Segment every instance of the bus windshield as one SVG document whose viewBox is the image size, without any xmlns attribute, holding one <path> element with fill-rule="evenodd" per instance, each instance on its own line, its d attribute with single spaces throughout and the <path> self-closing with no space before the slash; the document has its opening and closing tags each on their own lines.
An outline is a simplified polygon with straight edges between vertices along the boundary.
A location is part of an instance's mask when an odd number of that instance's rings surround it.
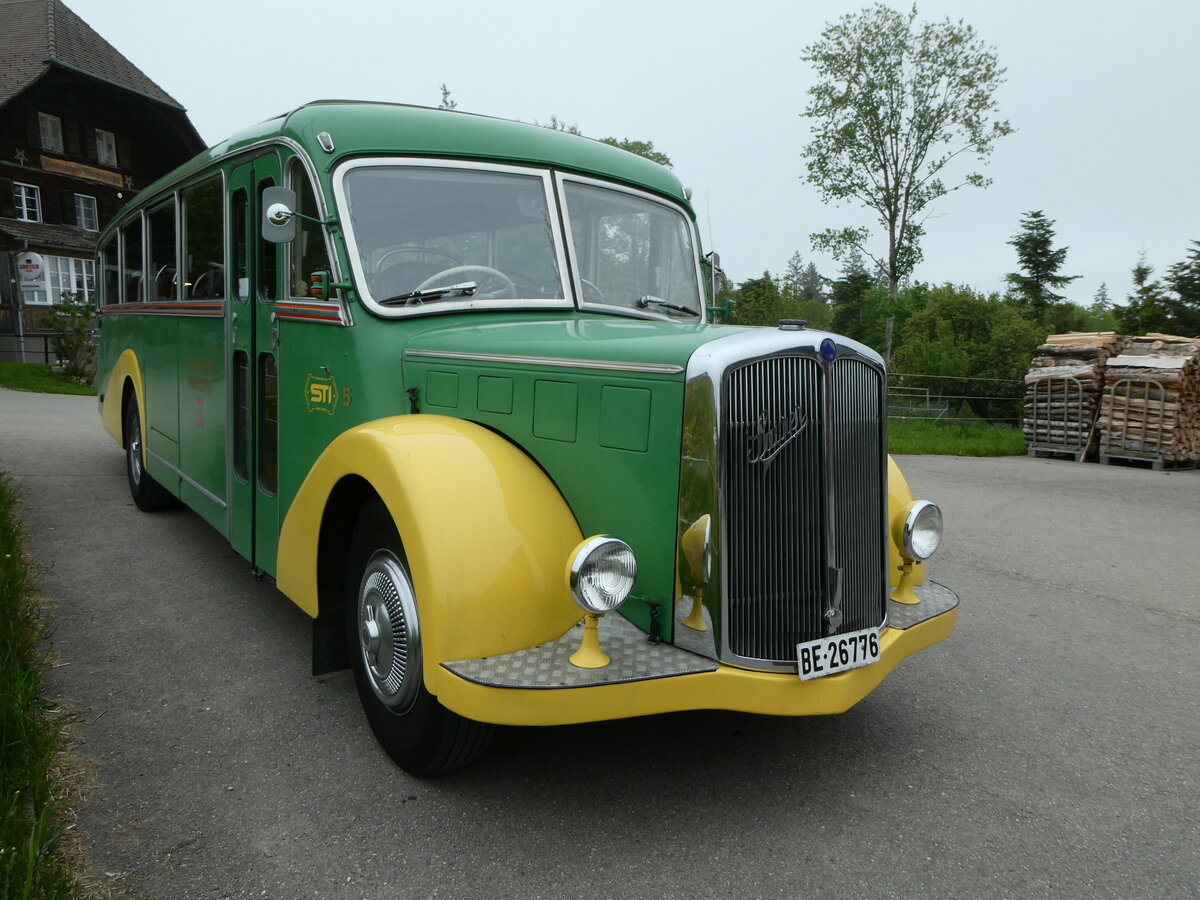
<svg viewBox="0 0 1200 900">
<path fill-rule="evenodd" d="M 642 194 L 588 180 L 563 177 L 559 185 L 566 208 L 562 217 L 570 232 L 569 248 L 559 246 L 550 173 L 493 168 L 372 161 L 354 165 L 342 178 L 342 193 L 355 262 L 373 300 L 384 307 L 476 305 L 478 301 L 553 302 L 568 304 L 564 274 L 568 250 L 573 252 L 576 295 L 581 306 L 619 309 L 675 318 L 700 318 L 702 309 L 692 229 L 682 210 Z"/>
<path fill-rule="evenodd" d="M 700 317 L 702 310 L 691 227 L 680 211 L 640 195 L 589 183 L 565 181 L 564 190 L 583 303 L 649 310 L 676 316 Z"/>
<path fill-rule="evenodd" d="M 460 168 L 401 165 L 358 166 L 346 174 L 343 184 L 354 245 L 371 295 L 377 302 L 402 301 L 420 302 L 468 294 L 477 299 L 560 299 L 565 297 L 547 199 L 545 180 L 541 176 Z M 471 290 L 437 291 L 470 284 Z"/>
</svg>

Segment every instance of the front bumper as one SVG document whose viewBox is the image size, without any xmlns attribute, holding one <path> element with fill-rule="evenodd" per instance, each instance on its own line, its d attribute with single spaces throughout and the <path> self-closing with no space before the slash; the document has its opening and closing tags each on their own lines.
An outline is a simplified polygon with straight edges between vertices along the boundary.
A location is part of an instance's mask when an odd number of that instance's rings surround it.
<svg viewBox="0 0 1200 900">
<path fill-rule="evenodd" d="M 601 620 L 600 644 L 613 660 L 603 669 L 582 671 L 567 661 L 579 645 L 582 625 L 573 628 L 557 640 L 502 656 L 442 663 L 425 672 L 428 686 L 444 706 L 470 719 L 500 724 L 523 725 L 571 724 L 695 709 L 716 709 L 789 716 L 834 714 L 844 712 L 872 691 L 905 658 L 949 636 L 956 621 L 958 598 L 952 591 L 934 582 L 915 588 L 921 603 L 906 606 L 889 601 L 888 625 L 880 633 L 880 661 L 839 674 L 802 682 L 794 673 L 772 673 L 734 668 L 672 645 L 647 643 L 647 635 L 621 617 L 610 614 Z"/>
</svg>

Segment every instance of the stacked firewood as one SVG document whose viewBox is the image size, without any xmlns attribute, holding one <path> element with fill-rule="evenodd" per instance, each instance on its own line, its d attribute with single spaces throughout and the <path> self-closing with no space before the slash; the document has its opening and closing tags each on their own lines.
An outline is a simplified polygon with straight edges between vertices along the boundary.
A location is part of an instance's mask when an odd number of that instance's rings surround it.
<svg viewBox="0 0 1200 900">
<path fill-rule="evenodd" d="M 1101 454 L 1105 455 L 1141 457 L 1176 462 L 1200 460 L 1200 339 L 1160 334 L 1149 334 L 1143 337 L 1132 338 L 1120 354 L 1108 360 L 1106 381 L 1099 422 L 1102 434 Z"/>
<path fill-rule="evenodd" d="M 1022 428 L 1031 449 L 1076 453 L 1081 460 L 1094 441 L 1096 419 L 1104 383 L 1105 362 L 1121 352 L 1125 340 L 1115 332 L 1074 332 L 1049 336 L 1039 348 L 1024 379 L 1026 387 Z"/>
</svg>

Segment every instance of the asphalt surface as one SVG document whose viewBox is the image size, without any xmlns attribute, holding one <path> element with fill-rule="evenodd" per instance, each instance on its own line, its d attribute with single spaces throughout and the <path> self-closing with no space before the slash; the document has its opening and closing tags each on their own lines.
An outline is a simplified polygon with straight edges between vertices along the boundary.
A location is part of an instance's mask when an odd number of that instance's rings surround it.
<svg viewBox="0 0 1200 900">
<path fill-rule="evenodd" d="M 256 581 L 219 535 L 186 509 L 143 515 L 130 503 L 120 449 L 100 429 L 94 399 L 0 392 L 0 464 L 24 496 L 29 550 L 49 568 L 42 591 L 56 606 L 50 693 L 83 708 L 82 749 L 97 765 L 93 792 L 81 815 L 95 878 L 138 898 L 629 897 L 1200 897 L 1200 471 L 1162 472 L 1052 460 L 909 457 L 900 460 L 918 494 L 943 505 L 948 535 L 930 569 L 962 596 L 958 630 L 949 640 L 908 660 L 861 704 L 843 716 L 795 720 L 704 712 L 550 729 L 503 729 L 490 756 L 469 769 L 435 780 L 415 780 L 396 768 L 372 741 L 348 672 L 310 677 L 310 621 L 267 583 Z"/>
</svg>

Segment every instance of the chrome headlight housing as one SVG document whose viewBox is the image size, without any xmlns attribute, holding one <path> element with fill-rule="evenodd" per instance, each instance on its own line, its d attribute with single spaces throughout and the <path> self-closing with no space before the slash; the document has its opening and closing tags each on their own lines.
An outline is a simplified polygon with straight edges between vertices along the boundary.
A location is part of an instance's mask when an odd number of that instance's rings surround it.
<svg viewBox="0 0 1200 900">
<path fill-rule="evenodd" d="M 940 544 L 943 528 L 943 519 L 940 507 L 929 501 L 915 501 L 908 509 L 903 526 L 902 546 L 907 557 L 916 561 L 923 561 L 932 556 Z"/>
<path fill-rule="evenodd" d="M 587 612 L 601 614 L 617 608 L 627 599 L 633 588 L 637 573 L 636 557 L 628 544 L 612 536 L 601 535 L 586 539 L 572 553 L 568 568 L 568 582 L 571 593 L 576 603 Z"/>
</svg>

